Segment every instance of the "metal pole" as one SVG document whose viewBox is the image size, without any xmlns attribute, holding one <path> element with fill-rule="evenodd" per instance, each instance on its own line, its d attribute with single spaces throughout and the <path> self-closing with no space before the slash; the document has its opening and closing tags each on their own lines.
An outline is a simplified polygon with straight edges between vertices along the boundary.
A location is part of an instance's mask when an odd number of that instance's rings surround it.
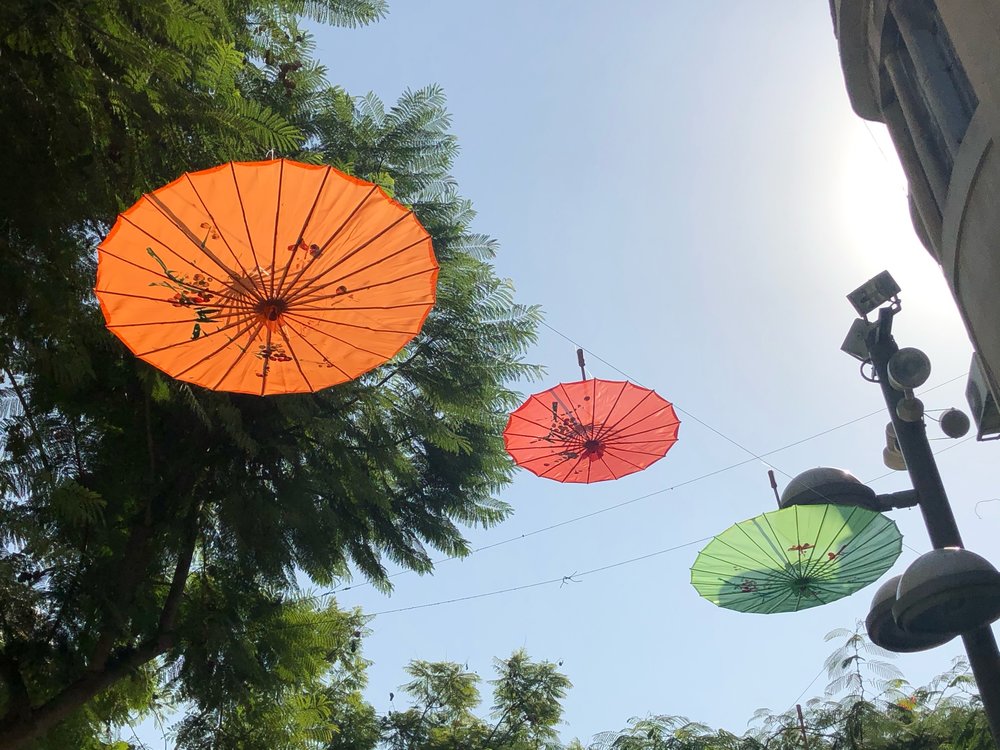
<svg viewBox="0 0 1000 750">
<path fill-rule="evenodd" d="M 802 741 L 803 748 L 808 749 L 809 744 L 804 719 L 803 712 L 800 704 L 796 704 L 797 715 L 803 743 Z"/>
<path fill-rule="evenodd" d="M 899 349 L 891 334 L 893 312 L 891 308 L 881 308 L 878 324 L 869 334 L 868 347 L 872 361 L 907 468 L 912 484 L 920 499 L 918 504 L 922 513 L 934 549 L 964 546 L 928 441 L 924 421 L 910 422 L 902 420 L 897 414 L 897 405 L 903 398 L 903 393 L 893 388 L 889 381 L 888 372 L 888 361 Z"/>
<path fill-rule="evenodd" d="M 1000 654 L 992 628 L 988 625 L 961 635 L 976 682 L 994 741 L 1000 748 Z"/>
<path fill-rule="evenodd" d="M 934 549 L 964 546 L 946 492 L 930 447 L 923 421 L 909 422 L 902 420 L 897 413 L 897 406 L 904 396 L 890 385 L 888 375 L 888 361 L 899 350 L 891 334 L 893 308 L 882 308 L 879 312 L 879 322 L 869 333 L 868 349 L 913 486 L 919 497 L 919 506 Z M 985 626 L 964 634 L 962 638 L 977 685 L 994 741 L 1000 748 L 1000 652 L 991 626 Z"/>
</svg>

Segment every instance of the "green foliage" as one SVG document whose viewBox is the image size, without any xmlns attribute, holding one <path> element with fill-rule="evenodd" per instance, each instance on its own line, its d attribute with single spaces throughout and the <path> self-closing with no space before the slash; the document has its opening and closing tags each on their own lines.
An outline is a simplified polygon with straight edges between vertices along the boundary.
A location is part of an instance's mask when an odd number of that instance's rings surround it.
<svg viewBox="0 0 1000 750">
<path fill-rule="evenodd" d="M 952 669 L 923 688 L 911 688 L 894 666 L 882 660 L 894 656 L 869 642 L 860 623 L 853 629 L 838 629 L 829 633 L 826 640 L 843 639 L 843 643 L 825 661 L 831 681 L 824 699 L 812 699 L 804 707 L 804 724 L 813 750 L 926 750 L 943 747 L 952 750 L 983 750 L 994 747 L 978 697 L 973 694 L 974 682 L 964 661 L 958 661 Z M 756 715 L 759 727 L 750 734 L 770 748 L 793 750 L 802 747 L 801 729 L 796 711 L 792 709 L 782 714 L 759 710 Z"/>
<path fill-rule="evenodd" d="M 707 726 L 690 721 L 683 717 L 665 716 L 635 717 L 630 719 L 628 728 L 619 732 L 605 732 L 596 736 L 590 746 L 591 750 L 665 750 L 669 748 L 693 748 L 709 747 L 702 742 L 708 737 L 714 735 Z"/>
<path fill-rule="evenodd" d="M 473 712 L 480 705 L 479 676 L 454 663 L 411 662 L 407 671 L 413 679 L 402 688 L 414 703 L 406 711 L 392 711 L 382 721 L 384 747 L 393 750 L 534 750 L 559 747 L 556 728 L 561 723 L 562 709 L 561 702 L 570 686 L 569 681 L 552 662 L 533 662 L 522 649 L 508 659 L 495 661 L 497 678 L 492 681 L 494 700 L 491 719 L 487 721 Z"/>
<path fill-rule="evenodd" d="M 0 170 L 4 222 L 21 238 L 40 239 L 39 231 L 64 230 L 82 222 L 107 220 L 144 191 L 176 176 L 178 166 L 205 164 L 262 144 L 243 134 L 260 119 L 238 115 L 240 95 L 235 83 L 245 58 L 232 44 L 246 21 L 221 0 L 101 0 L 43 4 L 27 0 L 13 0 L 5 5 L 6 23 L 0 45 L 5 64 L 0 72 L 0 118 L 9 152 Z M 45 189 L 53 181 L 63 182 L 59 190 Z"/>
<path fill-rule="evenodd" d="M 516 651 L 508 660 L 498 660 L 494 664 L 499 677 L 492 681 L 494 688 L 493 715 L 497 722 L 494 732 L 495 737 L 511 743 L 539 747 L 554 743 L 557 737 L 556 727 L 560 723 L 562 714 L 561 702 L 572 683 L 557 670 L 557 665 L 550 662 L 532 662 L 523 649 Z"/>
<path fill-rule="evenodd" d="M 884 660 L 893 658 L 894 654 L 870 642 L 864 631 L 864 624 L 858 621 L 854 629 L 836 629 L 827 634 L 826 640 L 843 639 L 842 645 L 829 655 L 824 664 L 830 679 L 826 694 L 831 695 L 847 692 L 846 700 L 865 700 L 867 688 L 871 688 L 879 700 L 886 695 L 894 696 L 903 685 L 901 681 L 902 675 L 896 666 Z"/>
<path fill-rule="evenodd" d="M 588 746 L 588 750 L 802 750 L 988 750 L 995 748 L 966 663 L 960 659 L 953 668 L 923 688 L 911 689 L 893 665 L 883 660 L 893 656 L 869 642 L 859 626 L 854 629 L 837 629 L 826 637 L 843 641 L 825 662 L 831 681 L 825 697 L 812 699 L 804 705 L 801 723 L 796 706 L 780 714 L 764 709 L 755 713 L 753 729 L 740 736 L 721 729 L 715 730 L 682 717 L 666 715 L 630 719 L 627 727 L 619 731 L 599 733 Z"/>
<path fill-rule="evenodd" d="M 340 612 L 332 603 L 321 609 L 310 606 L 309 600 L 283 601 L 277 596 L 244 603 L 251 611 L 239 618 L 232 617 L 232 607 L 218 602 L 198 605 L 205 614 L 193 632 L 185 633 L 184 659 L 168 662 L 168 689 L 192 706 L 174 730 L 177 750 L 293 750 L 328 747 L 346 733 L 376 732 L 373 713 L 362 699 L 365 665 L 357 650 L 363 627 L 360 614 Z M 226 589 L 201 572 L 190 599 L 213 599 Z"/>
</svg>

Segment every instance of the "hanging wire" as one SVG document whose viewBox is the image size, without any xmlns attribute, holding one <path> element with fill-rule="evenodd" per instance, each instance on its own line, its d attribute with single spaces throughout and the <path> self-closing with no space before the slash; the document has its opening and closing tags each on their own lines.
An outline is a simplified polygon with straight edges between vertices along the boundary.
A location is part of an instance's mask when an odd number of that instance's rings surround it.
<svg viewBox="0 0 1000 750">
<path fill-rule="evenodd" d="M 378 616 L 424 609 L 496 596 L 548 585 L 561 584 L 571 577 L 582 578 L 589 575 L 614 569 L 709 541 L 714 537 L 708 536 L 638 556 L 580 572 L 574 572 L 568 576 L 560 576 L 540 581 L 481 593 L 392 609 L 366 614 L 367 618 L 372 619 Z M 283 626 L 279 629 L 311 626 L 317 622 L 329 621 L 329 618 L 318 618 L 307 623 L 295 623 Z M 302 598 L 306 600 L 313 600 L 347 590 L 352 587 L 326 592 L 317 596 Z M 933 454 L 938 455 L 972 439 L 968 438 Z M 819 673 L 802 692 L 794 703 L 797 703 L 819 676 Z M 869 483 L 888 476 L 896 472 L 889 472 L 869 481 Z M 921 553 L 904 543 L 905 547 L 916 554 Z M 413 571 L 400 571 L 397 575 Z M 521 538 L 517 537 L 507 541 Z M 352 588 L 360 588 L 360 585 Z"/>
<path fill-rule="evenodd" d="M 465 559 L 474 554 L 518 541 L 627 506 L 707 479 L 754 462 L 763 461 L 763 457 L 773 455 L 826 435 L 884 412 L 884 409 L 878 409 L 858 417 L 763 453 L 758 456 L 752 453 L 753 457 L 727 465 L 673 485 L 626 500 L 594 511 L 583 514 L 503 540 L 475 548 L 465 557 L 451 556 L 432 561 L 433 566 L 456 559 Z M 322 594 L 322 596 L 368 587 L 373 584 L 367 580 L 359 583 L 334 588 Z M 921 395 L 941 388 L 968 376 L 965 372 L 921 391 Z M 897 472 L 890 471 L 866 482 L 868 484 L 892 475 Z M 627 378 L 631 379 L 627 374 L 590 352 L 597 359 L 605 363 Z M 386 576 L 392 578 L 414 572 L 409 570 L 401 570 Z M 969 439 L 968 438 L 938 452 L 944 452 Z M 576 344 L 565 335 L 548 327 L 572 343 Z"/>
<path fill-rule="evenodd" d="M 526 533 L 474 549 L 471 554 L 511 543 L 628 505 L 708 478 L 756 460 L 790 478 L 788 473 L 764 460 L 765 457 L 824 435 L 880 413 L 880 409 L 771 451 L 758 454 L 693 415 L 675 405 L 677 410 L 747 453 L 752 457 L 672 486 Z M 424 608 L 498 595 L 555 583 L 565 584 L 566 576 L 555 578 L 515 587 L 463 597 L 373 613 L 372 617 L 379 615 Z M 583 352 L 587 353 L 631 381 L 639 385 L 643 384 L 599 355 L 581 346 L 572 338 L 542 321 L 542 325 L 577 347 L 578 359 L 583 369 Z M 581 577 L 588 574 L 617 567 L 705 541 L 711 536 L 646 555 L 581 573 L 571 574 Z M 324 596 L 373 585 L 369 582 L 336 588 L 321 595 Z M 964 373 L 927 389 L 923 393 L 938 389 L 968 375 Z M 935 454 L 946 452 L 972 438 L 966 438 L 943 449 Z M 869 480 L 866 485 L 895 473 L 891 471 Z M 412 572 L 404 569 L 388 576 L 390 578 Z M 434 566 L 458 557 L 448 557 L 433 562 Z M 917 551 L 907 545 L 912 552 Z"/>
<path fill-rule="evenodd" d="M 630 381 L 643 387 L 648 387 L 640 381 L 614 365 L 591 350 L 587 349 L 570 337 L 541 320 L 541 325 L 578 347 L 578 352 L 585 352 L 617 372 Z M 710 431 L 757 459 L 779 471 L 776 467 L 771 466 L 758 455 L 742 444 L 706 423 L 693 414 L 673 404 L 675 410 L 686 416 Z"/>
<path fill-rule="evenodd" d="M 824 665 L 808 684 L 792 702 L 787 711 L 791 711 L 801 700 L 804 696 L 812 687 L 815 683 L 826 670 L 826 666 Z"/>
<path fill-rule="evenodd" d="M 709 541 L 713 537 L 705 537 L 639 556 L 580 572 L 574 572 L 566 576 L 562 576 L 523 585 L 467 596 L 369 613 L 371 617 L 434 607 L 504 594 L 547 585 L 560 584 L 561 588 L 566 582 L 579 583 L 583 577 L 628 565 Z"/>
<path fill-rule="evenodd" d="M 788 479 L 793 479 L 791 475 L 778 467 L 764 460 L 763 456 L 768 454 L 758 455 L 744 445 L 703 421 L 692 413 L 674 404 L 675 410 L 686 416 L 710 431 L 738 448 L 772 469 L 780 473 Z M 573 339 L 542 320 L 542 325 L 557 335 L 572 343 L 582 350 L 636 384 L 644 386 L 641 382 L 592 351 L 583 347 Z M 966 376 L 967 372 L 935 387 L 940 386 Z"/>
</svg>

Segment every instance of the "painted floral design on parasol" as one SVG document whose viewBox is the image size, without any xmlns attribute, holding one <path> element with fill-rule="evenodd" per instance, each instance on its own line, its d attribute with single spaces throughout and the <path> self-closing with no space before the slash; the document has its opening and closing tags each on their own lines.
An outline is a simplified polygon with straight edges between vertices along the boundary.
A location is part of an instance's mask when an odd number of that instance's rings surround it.
<svg viewBox="0 0 1000 750">
<path fill-rule="evenodd" d="M 591 378 L 559 385 L 534 395 L 511 414 L 503 435 L 507 450 L 518 465 L 542 477 L 558 481 L 587 483 L 615 479 L 644 469 L 664 456 L 677 439 L 680 423 L 671 404 L 651 390 L 628 382 Z M 583 368 L 582 352 L 577 352 Z"/>
<path fill-rule="evenodd" d="M 122 214 L 99 248 L 96 291 L 109 328 L 139 357 L 174 377 L 212 389 L 262 395 L 314 391 L 355 378 L 394 357 L 419 332 L 434 303 L 438 269 L 430 237 L 411 211 L 388 197 L 380 187 L 329 168 L 280 159 L 264 162 L 230 163 L 184 176 L 144 197 Z"/>
<path fill-rule="evenodd" d="M 691 569 L 691 583 L 701 596 L 722 607 L 742 612 L 766 614 L 795 611 L 832 602 L 858 591 L 876 580 L 891 568 L 901 552 L 902 537 L 895 523 L 880 513 L 859 507 L 824 505 L 793 506 L 766 513 L 734 525 L 708 543 L 697 557 Z"/>
</svg>

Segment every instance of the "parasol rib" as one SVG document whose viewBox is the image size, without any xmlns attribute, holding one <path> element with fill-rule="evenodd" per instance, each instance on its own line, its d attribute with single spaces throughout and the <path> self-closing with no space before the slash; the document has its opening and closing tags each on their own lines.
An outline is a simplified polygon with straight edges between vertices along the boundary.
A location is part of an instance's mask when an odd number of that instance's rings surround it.
<svg viewBox="0 0 1000 750">
<path fill-rule="evenodd" d="M 654 456 L 658 456 L 662 454 L 655 452 L 637 450 L 621 448 L 621 444 L 617 442 L 615 444 L 606 446 L 605 452 L 619 458 L 624 461 L 629 462 L 623 455 Z M 638 469 L 642 467 L 637 467 Z"/>
<path fill-rule="evenodd" d="M 625 438 L 631 438 L 669 428 L 680 424 L 679 420 L 669 423 L 663 424 L 647 429 L 631 432 L 619 432 L 614 435 L 614 439 L 616 443 L 627 442 Z M 662 438 L 667 439 L 675 440 L 677 438 Z M 646 421 L 645 419 L 641 421 Z"/>
<path fill-rule="evenodd" d="M 825 560 L 823 556 L 830 552 L 832 545 L 839 537 L 842 532 L 848 527 L 856 512 L 856 508 L 851 507 L 846 518 L 842 518 L 842 522 L 840 527 L 827 543 L 826 547 L 821 551 L 813 555 L 806 567 L 806 575 L 814 575 L 814 572 L 821 570 L 823 565 L 833 562 L 827 557 Z M 825 521 L 832 505 L 826 505 L 824 515 L 820 522 L 821 527 Z M 867 527 L 873 519 L 869 520 L 862 529 Z"/>
<path fill-rule="evenodd" d="M 284 179 L 284 159 L 279 159 L 279 170 L 277 199 L 275 207 L 274 226 L 272 241 L 272 254 L 271 265 L 269 298 L 274 299 L 275 285 L 274 281 L 276 271 L 277 255 L 278 233 L 279 220 L 281 207 L 281 197 Z M 269 342 L 270 340 L 270 328 L 267 336 Z M 266 382 L 266 370 L 263 377 Z"/>
<path fill-rule="evenodd" d="M 215 227 L 218 232 L 220 238 L 227 249 L 240 269 L 243 278 L 250 279 L 250 274 L 228 241 L 225 230 L 217 221 L 213 213 L 201 195 L 196 186 L 189 173 L 185 173 L 184 176 L 195 195 L 198 199 L 203 209 L 210 219 L 211 226 Z"/>
<path fill-rule="evenodd" d="M 95 294 L 108 295 L 137 299 L 160 303 L 167 303 L 169 300 L 159 297 L 155 297 L 111 290 L 107 289 L 95 290 Z M 217 304 L 213 302 L 200 306 L 225 309 L 240 312 L 248 308 L 235 304 L 231 305 L 221 303 Z M 125 327 L 133 324 L 109 324 L 108 328 Z"/>
<path fill-rule="evenodd" d="M 597 440 L 603 440 L 613 427 L 606 422 L 615 411 L 622 396 L 629 385 L 627 381 L 621 383 L 621 388 L 616 396 L 614 401 L 604 417 L 602 418 L 601 427 L 593 434 L 593 438 Z M 596 402 L 596 384 L 594 390 L 593 401 Z M 596 416 L 596 403 L 591 412 Z M 594 425 L 594 420 L 592 417 L 592 432 Z"/>
<path fill-rule="evenodd" d="M 583 456 L 578 456 L 575 460 L 575 462 L 566 473 L 564 477 L 558 481 L 564 482 L 568 480 L 577 470 L 577 468 L 583 460 Z M 544 476 L 551 472 L 546 472 L 541 476 Z M 567 461 L 574 460 L 572 459 L 567 459 Z"/>
<path fill-rule="evenodd" d="M 324 330 L 310 327 L 309 330 L 316 333 L 327 337 L 356 350 L 382 358 L 387 361 L 393 357 L 395 353 L 387 355 L 367 349 L 344 339 L 342 339 Z M 286 312 L 285 317 L 293 317 L 295 316 Z"/>
<path fill-rule="evenodd" d="M 240 352 L 212 388 L 213 390 L 218 389 L 225 380 L 249 351 L 253 343 L 256 339 L 261 327 L 264 325 L 260 321 L 249 337 L 246 347 L 236 345 Z M 237 339 L 233 339 L 228 343 L 235 343 Z"/>
<path fill-rule="evenodd" d="M 323 285 L 323 289 L 334 284 L 342 283 L 346 280 L 361 273 L 393 259 L 417 246 L 426 242 L 426 238 L 422 238 L 405 246 L 372 262 L 367 265 L 339 277 L 338 278 Z"/>
<path fill-rule="evenodd" d="M 295 353 L 289 338 L 285 332 L 284 327 L 279 327 L 279 332 L 288 349 L 289 356 L 291 357 L 297 368 L 307 387 L 310 391 L 314 390 L 310 381 L 303 369 L 298 357 Z"/>
<path fill-rule="evenodd" d="M 316 353 L 325 364 L 336 370 L 347 379 L 351 377 L 348 373 L 333 362 L 314 345 L 311 341 L 295 328 L 294 321 L 289 321 L 288 327 L 291 332 L 296 334 L 302 341 Z"/>
<path fill-rule="evenodd" d="M 769 528 L 770 536 L 765 535 L 765 538 L 769 543 L 773 544 L 775 540 L 779 538 L 773 526 L 769 517 L 765 513 L 762 517 Z M 784 556 L 785 562 L 791 567 L 794 563 L 788 555 L 788 551 L 783 548 L 780 548 L 780 554 Z M 793 506 L 796 522 L 796 530 L 798 527 L 798 506 Z M 756 519 L 754 521 L 756 524 Z"/>
<path fill-rule="evenodd" d="M 298 234 L 294 242 L 296 249 L 303 240 L 305 232 L 313 215 L 324 190 L 331 171 L 331 167 L 327 166 L 319 188 L 308 213 Z M 277 291 L 274 296 L 280 298 L 284 288 L 284 284 L 288 274 L 295 251 L 289 261 L 285 264 L 281 279 L 278 283 L 277 287 Z"/>
<path fill-rule="evenodd" d="M 258 395 L 263 396 L 266 390 L 267 378 L 270 371 L 270 359 L 272 331 L 269 327 L 266 330 L 265 347 L 264 352 L 267 354 L 262 359 L 260 391 Z"/>
<path fill-rule="evenodd" d="M 527 418 L 516 412 L 511 414 L 511 418 L 515 418 L 527 423 L 549 431 L 552 426 L 552 422 L 546 423 L 540 423 Z M 546 436 L 530 435 L 525 435 L 525 437 L 537 437 L 539 441 L 544 440 L 550 441 L 561 440 L 561 438 L 557 437 L 551 438 Z M 532 398 L 536 398 L 533 395 Z"/>
<path fill-rule="evenodd" d="M 315 256 L 311 257 L 302 268 L 297 273 L 295 277 L 288 285 L 293 288 L 299 282 L 303 275 L 312 265 L 327 249 L 337 237 L 365 205 L 371 196 L 375 194 L 378 188 L 373 184 L 370 189 L 339 226 L 320 247 L 321 252 Z"/>
<path fill-rule="evenodd" d="M 352 306 L 338 305 L 337 310 L 342 312 L 347 311 L 369 311 L 371 310 L 380 311 L 402 309 L 414 307 L 425 307 L 429 304 L 426 302 L 417 302 L 415 303 L 406 303 L 395 305 L 373 306 Z M 319 312 L 329 311 L 330 307 L 306 307 L 298 304 L 295 309 L 296 311 Z M 331 295 L 331 297 L 336 296 L 345 296 L 343 295 Z"/>
<path fill-rule="evenodd" d="M 230 268 L 212 251 L 208 249 L 206 245 L 160 198 L 153 193 L 146 193 L 143 197 L 149 200 L 160 212 L 166 218 L 177 227 L 186 238 L 201 252 L 215 263 L 234 279 L 240 278 L 239 274 Z"/>
<path fill-rule="evenodd" d="M 601 431 L 597 438 L 600 439 L 606 435 L 613 434 L 614 430 L 649 398 L 649 397 L 655 393 L 651 390 L 647 390 L 640 400 L 635 404 L 613 424 L 606 424 L 602 425 Z M 608 412 L 609 418 L 617 406 L 617 399 L 614 407 Z M 624 393 L 626 382 L 622 390 Z"/>
<path fill-rule="evenodd" d="M 312 290 L 316 283 L 377 240 L 396 227 L 405 219 L 412 215 L 412 211 L 409 211 L 363 243 L 357 246 L 346 255 L 338 259 L 331 265 L 307 281 L 293 294 L 288 297 L 287 302 L 290 304 Z M 307 262 L 307 266 L 315 259 Z"/>
<path fill-rule="evenodd" d="M 207 270 L 202 268 L 190 260 L 178 254 L 165 242 L 134 222 L 129 217 L 122 215 L 122 220 L 134 227 L 148 238 L 175 257 L 178 261 L 196 269 L 226 289 L 232 289 L 230 281 L 219 278 Z M 103 244 L 99 251 L 144 271 L 153 274 L 159 273 L 149 268 L 126 260 L 119 255 L 111 252 Z M 224 266 L 220 266 L 224 272 L 229 273 L 228 269 Z M 186 282 L 174 282 L 186 285 Z M 169 279 L 168 275 L 163 277 Z M 199 248 L 201 243 L 199 240 Z"/>
<path fill-rule="evenodd" d="M 350 290 L 349 294 L 357 294 L 361 292 L 390 285 L 402 281 L 424 275 L 437 273 L 438 268 L 431 268 L 409 274 L 387 281 L 367 285 Z M 304 300 L 306 304 L 317 300 L 346 296 L 342 294 L 340 295 L 334 294 L 321 297 L 315 297 Z M 335 281 L 318 288 L 315 291 L 331 286 L 339 282 Z M 300 298 L 288 298 L 287 303 L 297 302 Z"/>
<path fill-rule="evenodd" d="M 230 162 L 229 164 L 238 203 L 247 235 L 248 242 L 260 282 L 260 299 L 263 300 L 263 293 L 266 286 L 266 281 L 264 275 L 264 270 L 257 255 L 254 243 L 253 235 L 250 229 L 242 194 L 236 173 L 234 163 Z"/>
<path fill-rule="evenodd" d="M 557 458 L 556 462 L 550 468 L 539 474 L 540 477 L 545 477 L 566 464 L 571 461 L 576 461 L 573 468 L 582 460 L 580 456 L 560 456 L 556 457 L 550 456 L 546 456 L 536 459 L 531 459 L 525 463 L 529 463 L 546 458 Z M 567 477 L 572 473 L 572 469 L 567 473 Z M 557 481 L 566 481 L 564 479 Z"/>
<path fill-rule="evenodd" d="M 254 320 L 247 325 L 233 337 L 226 336 L 227 342 L 209 354 L 203 356 L 178 373 L 178 376 L 185 374 L 192 369 L 213 358 L 248 332 L 253 329 L 255 333 L 251 336 L 247 349 L 256 337 L 258 331 L 263 324 Z"/>
<path fill-rule="evenodd" d="M 781 566 L 792 565 L 784 551 L 776 546 L 773 541 L 759 524 L 755 517 L 750 523 L 759 531 L 761 539 L 768 543 L 766 548 L 760 544 L 758 540 L 748 533 L 744 523 L 737 524 L 737 528 L 746 536 L 748 540 L 775 563 Z M 773 558 L 770 553 L 773 553 Z"/>
<path fill-rule="evenodd" d="M 299 319 L 319 321 L 327 325 L 339 326 L 381 333 L 387 333 L 415 336 L 418 331 L 410 330 L 403 330 L 383 328 L 379 328 L 357 324 L 349 323 L 321 317 L 301 314 L 297 309 L 294 311 L 290 311 L 283 314 L 283 317 L 294 317 Z"/>
<path fill-rule="evenodd" d="M 216 335 L 249 322 L 252 327 L 254 320 L 247 318 L 241 318 L 218 329 L 206 333 L 200 338 L 203 340 L 210 336 Z M 183 346 L 189 345 L 192 341 L 188 339 L 135 354 L 140 358 L 153 354 Z M 186 368 L 183 372 L 187 372 Z"/>
<path fill-rule="evenodd" d="M 606 435 L 605 439 L 617 441 L 624 437 L 628 437 L 650 431 L 680 424 L 680 421 L 676 417 L 674 422 L 659 425 L 648 430 L 641 430 L 634 432 L 629 432 L 623 431 L 644 425 L 652 419 L 668 411 L 673 414 L 673 410 L 672 405 L 668 404 L 663 407 L 642 417 L 635 422 L 628 424 L 625 428 L 617 427 L 613 427 Z"/>
<path fill-rule="evenodd" d="M 781 562 L 770 558 L 768 558 L 766 550 L 755 543 L 755 545 L 765 556 L 765 562 L 736 547 L 725 540 L 716 538 L 714 543 L 729 549 L 734 553 L 769 571 L 774 573 L 779 578 L 786 577 L 790 577 Z M 738 571 L 738 564 L 731 560 L 719 557 L 706 551 L 711 547 L 710 543 L 702 554 L 706 559 L 713 559 L 727 565 L 733 565 Z M 782 567 L 772 567 L 776 563 Z"/>
</svg>

